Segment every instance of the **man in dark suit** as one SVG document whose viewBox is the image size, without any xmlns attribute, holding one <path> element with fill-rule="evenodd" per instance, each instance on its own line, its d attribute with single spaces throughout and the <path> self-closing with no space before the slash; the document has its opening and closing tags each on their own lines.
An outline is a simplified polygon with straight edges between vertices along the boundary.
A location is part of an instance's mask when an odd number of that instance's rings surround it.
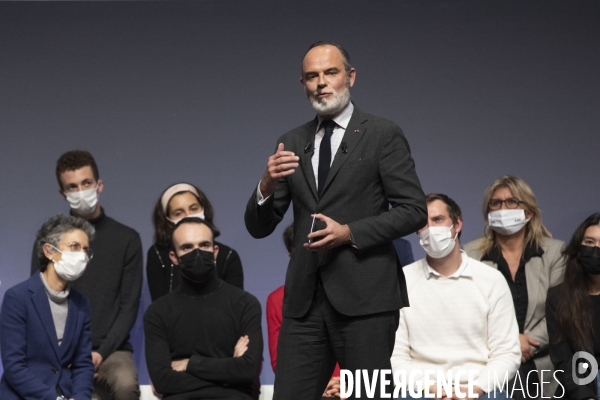
<svg viewBox="0 0 600 400">
<path fill-rule="evenodd" d="M 427 208 L 408 145 L 400 128 L 392 122 L 360 111 L 350 101 L 350 88 L 355 82 L 355 69 L 350 66 L 348 52 L 333 43 L 319 42 L 312 45 L 303 60 L 301 82 L 317 115 L 315 119 L 281 136 L 275 154 L 269 158 L 267 169 L 248 203 L 245 215 L 246 228 L 254 238 L 267 237 L 282 219 L 291 201 L 294 209 L 294 242 L 286 278 L 282 325 L 280 333 L 274 399 L 319 399 L 338 360 L 341 369 L 368 369 L 389 369 L 400 309 L 408 304 L 404 277 L 392 241 L 420 229 L 426 224 Z M 377 384 L 376 399 L 380 392 Z"/>
</svg>

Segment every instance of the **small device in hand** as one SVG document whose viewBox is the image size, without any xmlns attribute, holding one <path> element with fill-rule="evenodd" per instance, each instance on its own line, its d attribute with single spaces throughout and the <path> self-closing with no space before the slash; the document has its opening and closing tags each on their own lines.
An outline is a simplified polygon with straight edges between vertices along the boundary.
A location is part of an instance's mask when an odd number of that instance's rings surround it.
<svg viewBox="0 0 600 400">
<path fill-rule="evenodd" d="M 316 219 L 316 212 L 313 216 L 310 233 L 316 232 L 326 228 L 326 224 L 323 221 Z M 317 242 L 322 239 L 324 238 L 322 237 L 314 237 L 314 238 L 308 240 L 309 245 L 311 243 Z"/>
</svg>

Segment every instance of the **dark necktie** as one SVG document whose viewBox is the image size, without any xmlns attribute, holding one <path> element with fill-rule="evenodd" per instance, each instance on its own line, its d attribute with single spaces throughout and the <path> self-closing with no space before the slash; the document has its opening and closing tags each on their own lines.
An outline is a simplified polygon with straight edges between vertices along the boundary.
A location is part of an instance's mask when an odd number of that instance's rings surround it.
<svg viewBox="0 0 600 400">
<path fill-rule="evenodd" d="M 325 132 L 320 144 L 319 154 L 318 177 L 318 191 L 320 197 L 328 177 L 327 176 L 330 168 L 332 156 L 331 151 L 331 138 L 333 130 L 336 125 L 335 121 L 329 120 L 325 120 L 321 123 L 324 128 Z"/>
</svg>

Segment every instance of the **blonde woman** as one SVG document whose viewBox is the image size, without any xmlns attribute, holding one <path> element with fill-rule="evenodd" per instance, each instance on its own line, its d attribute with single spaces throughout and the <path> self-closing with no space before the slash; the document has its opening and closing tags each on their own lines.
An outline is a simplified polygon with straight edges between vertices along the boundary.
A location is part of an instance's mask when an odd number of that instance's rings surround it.
<svg viewBox="0 0 600 400">
<path fill-rule="evenodd" d="M 518 177 L 507 175 L 496 180 L 485 192 L 482 210 L 485 222 L 484 236 L 465 245 L 464 248 L 468 255 L 497 269 L 504 275 L 511 290 L 519 331 L 522 355 L 522 363 L 518 373 L 523 383 L 523 392 L 515 391 L 514 396 L 522 394 L 524 398 L 539 398 L 553 395 L 556 387 L 552 372 L 553 368 L 548 351 L 548 334 L 546 324 L 545 306 L 548 289 L 561 282 L 564 268 L 564 260 L 561 252 L 564 247 L 564 242 L 554 239 L 543 223 L 540 209 L 535 196 L 529 185 Z"/>
</svg>

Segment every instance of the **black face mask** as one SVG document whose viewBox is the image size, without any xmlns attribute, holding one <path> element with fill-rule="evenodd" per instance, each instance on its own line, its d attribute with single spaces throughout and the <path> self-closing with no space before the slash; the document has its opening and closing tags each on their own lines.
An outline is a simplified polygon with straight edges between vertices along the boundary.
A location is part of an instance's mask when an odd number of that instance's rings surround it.
<svg viewBox="0 0 600 400">
<path fill-rule="evenodd" d="M 180 262 L 179 266 L 182 276 L 191 281 L 197 283 L 201 283 L 207 280 L 215 271 L 215 266 L 214 253 L 197 249 L 196 249 L 178 258 Z"/>
<path fill-rule="evenodd" d="M 594 274 L 595 275 L 600 274 L 600 247 L 594 246 L 590 246 L 582 245 L 580 250 L 577 255 L 577 258 L 584 271 L 590 274 Z"/>
</svg>

